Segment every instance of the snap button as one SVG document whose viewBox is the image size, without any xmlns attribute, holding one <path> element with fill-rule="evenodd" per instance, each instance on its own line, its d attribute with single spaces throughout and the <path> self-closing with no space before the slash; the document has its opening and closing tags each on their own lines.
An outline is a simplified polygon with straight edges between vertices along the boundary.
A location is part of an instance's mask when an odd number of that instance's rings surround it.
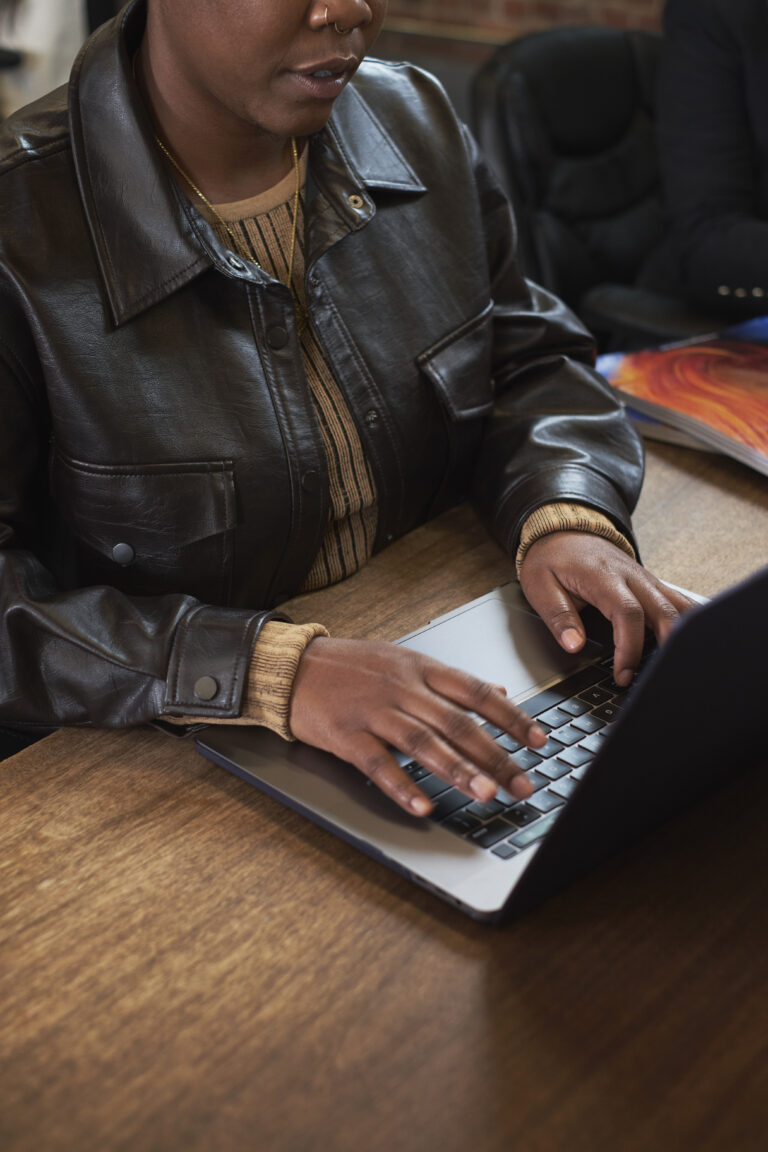
<svg viewBox="0 0 768 1152">
<path fill-rule="evenodd" d="M 301 482 L 304 490 L 308 492 L 316 491 L 319 485 L 319 475 L 317 471 L 309 469 L 303 473 Z"/>
<path fill-rule="evenodd" d="M 743 298 L 746 297 L 747 293 L 743 287 L 735 288 L 734 295 L 739 298 Z"/>
<path fill-rule="evenodd" d="M 731 291 L 730 287 L 726 285 L 720 285 L 717 290 L 718 294 L 722 296 L 726 296 L 730 295 Z"/>
<path fill-rule="evenodd" d="M 764 297 L 765 293 L 764 289 L 761 287 L 753 287 L 752 291 L 752 295 L 755 297 L 760 298 Z"/>
<path fill-rule="evenodd" d="M 267 336 L 267 341 L 270 347 L 275 350 L 279 350 L 285 347 L 288 341 L 288 333 L 284 327 L 277 325 L 268 329 Z"/>
<path fill-rule="evenodd" d="M 123 567 L 131 564 L 135 558 L 135 552 L 132 546 L 124 541 L 115 545 L 112 550 L 112 557 L 115 562 Z"/>
<path fill-rule="evenodd" d="M 377 410 L 371 409 L 366 413 L 365 418 L 366 423 L 370 426 L 374 425 L 378 422 L 379 416 Z"/>
<path fill-rule="evenodd" d="M 213 699 L 217 694 L 219 690 L 218 682 L 212 676 L 201 676 L 195 683 L 194 688 L 194 692 L 198 699 L 207 701 Z"/>
<path fill-rule="evenodd" d="M 348 198 L 349 203 L 356 211 L 362 209 L 364 205 L 364 199 L 358 194 L 350 194 Z"/>
<path fill-rule="evenodd" d="M 233 253 L 227 257 L 227 261 L 232 269 L 240 272 L 245 270 L 245 265 L 242 260 L 235 255 Z"/>
</svg>

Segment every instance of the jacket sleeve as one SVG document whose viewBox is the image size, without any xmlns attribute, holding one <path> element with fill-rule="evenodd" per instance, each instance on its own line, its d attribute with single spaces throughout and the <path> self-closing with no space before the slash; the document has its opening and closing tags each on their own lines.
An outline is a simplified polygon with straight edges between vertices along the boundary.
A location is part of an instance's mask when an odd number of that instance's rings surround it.
<svg viewBox="0 0 768 1152">
<path fill-rule="evenodd" d="M 761 211 L 758 174 L 766 159 L 759 157 L 754 125 L 765 119 L 768 84 L 757 72 L 768 48 L 768 10 L 763 2 L 728 4 L 713 0 L 671 0 L 665 11 L 665 36 L 658 84 L 658 117 L 661 172 L 673 244 L 684 289 L 698 304 L 738 318 L 764 313 L 768 307 L 768 222 Z M 743 39 L 753 39 L 747 58 Z"/>
<path fill-rule="evenodd" d="M 163 716 L 230 717 L 239 715 L 252 647 L 264 621 L 280 614 L 209 607 L 186 595 L 132 598 L 108 586 L 70 587 L 54 580 L 50 561 L 55 533 L 48 488 L 48 423 L 41 382 L 35 378 L 35 356 L 24 357 L 24 333 L 14 326 L 12 351 L 8 328 L 14 311 L 0 293 L 0 690 L 0 722 L 45 726 L 64 724 L 135 725 Z"/>
<path fill-rule="evenodd" d="M 525 520 L 540 506 L 562 502 L 586 505 L 606 515 L 635 547 L 630 519 L 643 478 L 643 449 L 638 437 L 604 379 L 594 370 L 595 350 L 593 338 L 559 299 L 524 279 L 516 262 L 514 225 L 509 204 L 482 160 L 475 155 L 476 178 L 485 224 L 487 256 L 494 309 L 494 348 L 493 371 L 495 401 L 475 474 L 473 495 L 477 510 L 501 545 L 514 556 Z"/>
</svg>

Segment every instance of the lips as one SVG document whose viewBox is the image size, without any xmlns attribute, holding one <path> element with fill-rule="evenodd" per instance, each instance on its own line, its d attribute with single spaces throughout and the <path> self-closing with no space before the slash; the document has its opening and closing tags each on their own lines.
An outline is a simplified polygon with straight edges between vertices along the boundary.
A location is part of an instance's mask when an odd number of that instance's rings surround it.
<svg viewBox="0 0 768 1152">
<path fill-rule="evenodd" d="M 290 74 L 306 94 L 318 99 L 335 99 L 360 65 L 357 57 L 348 57 L 337 57 L 311 64 L 292 70 Z"/>
</svg>

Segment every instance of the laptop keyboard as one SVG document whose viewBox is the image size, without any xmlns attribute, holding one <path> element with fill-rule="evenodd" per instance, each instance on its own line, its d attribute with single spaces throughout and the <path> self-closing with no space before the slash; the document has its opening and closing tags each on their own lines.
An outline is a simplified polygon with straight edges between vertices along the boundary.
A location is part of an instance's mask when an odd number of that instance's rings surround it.
<svg viewBox="0 0 768 1152">
<path fill-rule="evenodd" d="M 478 803 L 414 761 L 405 765 L 405 770 L 434 803 L 434 810 L 428 818 L 503 859 L 509 859 L 545 835 L 576 788 L 587 767 L 601 746 L 627 695 L 627 691 L 614 684 L 611 674 L 612 656 L 603 661 L 583 670 L 521 703 L 521 707 L 536 719 L 547 734 L 547 744 L 534 751 L 524 747 L 498 728 L 488 723 L 483 725 L 526 772 L 535 792 L 527 801 L 517 801 L 502 789 L 490 803 Z"/>
</svg>

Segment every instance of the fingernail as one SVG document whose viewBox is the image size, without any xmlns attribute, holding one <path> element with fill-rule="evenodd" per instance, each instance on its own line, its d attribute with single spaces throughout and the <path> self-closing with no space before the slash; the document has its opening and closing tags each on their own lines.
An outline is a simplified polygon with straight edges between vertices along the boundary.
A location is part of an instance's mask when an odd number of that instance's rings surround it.
<svg viewBox="0 0 768 1152">
<path fill-rule="evenodd" d="M 408 800 L 410 808 L 416 815 L 423 816 L 428 815 L 432 807 L 431 803 L 427 797 L 423 795 L 413 796 Z"/>
<path fill-rule="evenodd" d="M 526 799 L 532 794 L 533 790 L 532 785 L 525 774 L 521 773 L 511 779 L 509 787 L 509 791 L 513 793 L 517 798 L 522 800 Z"/>
<path fill-rule="evenodd" d="M 474 776 L 469 785 L 471 793 L 480 801 L 487 802 L 494 798 L 497 790 L 496 786 L 491 780 L 486 777 L 480 776 Z"/>
<path fill-rule="evenodd" d="M 580 649 L 583 642 L 581 634 L 575 628 L 567 628 L 561 634 L 561 643 L 568 651 L 573 652 Z"/>
</svg>

